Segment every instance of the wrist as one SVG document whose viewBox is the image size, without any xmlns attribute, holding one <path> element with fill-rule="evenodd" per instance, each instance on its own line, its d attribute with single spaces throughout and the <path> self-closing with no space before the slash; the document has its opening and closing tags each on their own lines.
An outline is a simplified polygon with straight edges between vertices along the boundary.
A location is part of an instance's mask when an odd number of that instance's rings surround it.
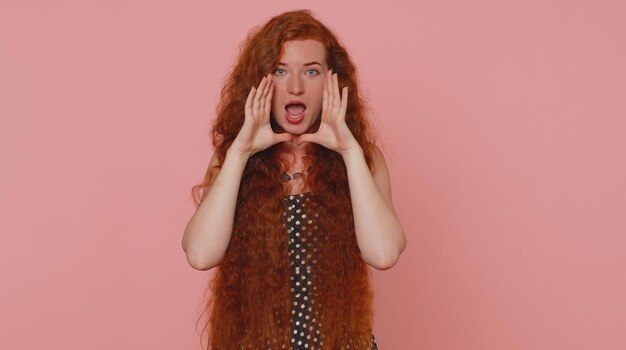
<svg viewBox="0 0 626 350">
<path fill-rule="evenodd" d="M 347 158 L 352 158 L 355 156 L 363 155 L 363 150 L 359 143 L 355 140 L 355 142 L 350 147 L 345 150 L 339 152 L 345 160 Z"/>
<path fill-rule="evenodd" d="M 252 152 L 248 152 L 242 151 L 236 147 L 234 143 L 229 148 L 227 151 L 227 155 L 229 154 L 235 157 L 242 159 L 249 159 L 253 154 Z"/>
</svg>

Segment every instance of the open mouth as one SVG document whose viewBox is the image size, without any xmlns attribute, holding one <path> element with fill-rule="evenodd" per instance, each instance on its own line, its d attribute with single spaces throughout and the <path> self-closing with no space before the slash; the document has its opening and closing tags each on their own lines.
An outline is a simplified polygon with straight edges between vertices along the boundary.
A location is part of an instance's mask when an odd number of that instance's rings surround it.
<svg viewBox="0 0 626 350">
<path fill-rule="evenodd" d="M 285 108 L 286 112 L 286 118 L 289 123 L 294 124 L 299 124 L 304 120 L 306 107 L 303 103 L 300 102 L 288 103 Z"/>
<path fill-rule="evenodd" d="M 290 117 L 296 119 L 302 116 L 305 110 L 306 110 L 306 106 L 304 104 L 300 103 L 289 103 L 285 108 L 285 109 Z"/>
</svg>

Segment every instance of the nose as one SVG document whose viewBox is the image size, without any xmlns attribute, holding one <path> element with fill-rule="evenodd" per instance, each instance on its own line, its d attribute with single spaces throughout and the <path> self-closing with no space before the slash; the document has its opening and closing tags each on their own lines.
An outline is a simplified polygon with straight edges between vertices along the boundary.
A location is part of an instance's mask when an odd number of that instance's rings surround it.
<svg viewBox="0 0 626 350">
<path fill-rule="evenodd" d="M 304 91 L 304 85 L 299 76 L 291 76 L 290 78 L 289 76 L 288 87 L 288 92 L 291 94 L 295 95 L 299 95 L 303 93 Z"/>
</svg>

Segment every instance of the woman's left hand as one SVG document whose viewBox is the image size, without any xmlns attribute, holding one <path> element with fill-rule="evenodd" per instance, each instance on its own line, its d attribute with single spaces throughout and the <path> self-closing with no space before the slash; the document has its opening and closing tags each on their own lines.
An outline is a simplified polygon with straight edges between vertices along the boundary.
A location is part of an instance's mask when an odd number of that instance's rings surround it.
<svg viewBox="0 0 626 350">
<path fill-rule="evenodd" d="M 332 69 L 326 73 L 325 82 L 325 86 L 323 92 L 323 99 L 320 125 L 318 131 L 312 134 L 301 134 L 295 142 L 299 145 L 304 142 L 314 142 L 323 146 L 329 149 L 343 154 L 352 148 L 360 146 L 352 134 L 345 121 L 345 117 L 347 108 L 348 88 L 347 86 L 342 89 L 341 100 L 339 94 L 339 87 L 337 74 L 332 74 Z"/>
</svg>

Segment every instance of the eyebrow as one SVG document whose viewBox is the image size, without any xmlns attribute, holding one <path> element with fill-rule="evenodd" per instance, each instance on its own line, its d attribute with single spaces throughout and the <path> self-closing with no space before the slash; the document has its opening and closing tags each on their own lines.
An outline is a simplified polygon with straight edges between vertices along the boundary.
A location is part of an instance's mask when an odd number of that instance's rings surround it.
<svg viewBox="0 0 626 350">
<path fill-rule="evenodd" d="M 316 64 L 322 66 L 319 62 L 315 61 L 310 62 L 306 63 L 305 62 L 304 66 L 308 66 Z M 278 65 L 289 66 L 286 63 L 280 62 L 279 61 Z"/>
</svg>

